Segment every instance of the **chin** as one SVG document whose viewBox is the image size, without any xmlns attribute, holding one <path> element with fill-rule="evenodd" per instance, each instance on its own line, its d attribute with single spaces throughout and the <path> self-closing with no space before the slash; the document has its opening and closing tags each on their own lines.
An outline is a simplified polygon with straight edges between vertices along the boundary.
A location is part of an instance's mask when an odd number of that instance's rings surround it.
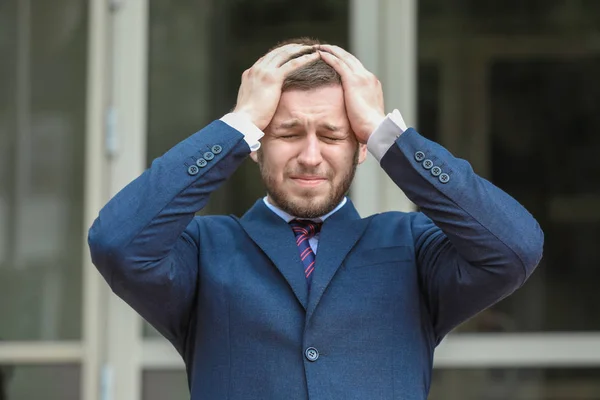
<svg viewBox="0 0 600 400">
<path fill-rule="evenodd" d="M 288 198 L 284 205 L 283 209 L 290 214 L 300 218 L 315 218 L 323 216 L 333 210 L 339 202 L 335 202 L 325 195 L 320 195 L 316 196 L 307 196 L 292 198 Z"/>
<path fill-rule="evenodd" d="M 302 188 L 294 187 L 288 187 L 287 190 L 277 190 L 272 186 L 267 189 L 271 203 L 293 216 L 300 218 L 315 218 L 323 216 L 333 210 L 339 203 L 343 197 L 343 193 L 339 200 L 336 195 L 336 191 L 329 187 Z"/>
</svg>

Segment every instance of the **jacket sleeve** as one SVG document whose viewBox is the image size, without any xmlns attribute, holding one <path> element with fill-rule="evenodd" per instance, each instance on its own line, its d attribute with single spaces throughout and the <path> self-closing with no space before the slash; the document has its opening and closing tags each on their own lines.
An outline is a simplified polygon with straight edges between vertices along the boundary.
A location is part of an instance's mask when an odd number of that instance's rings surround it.
<svg viewBox="0 0 600 400">
<path fill-rule="evenodd" d="M 451 330 L 459 324 L 507 296 L 520 287 L 531 274 L 541 259 L 543 250 L 543 234 L 537 222 L 527 210 L 508 194 L 475 173 L 468 162 L 455 157 L 441 146 L 424 138 L 411 128 L 402 133 L 382 158 L 381 165 L 389 176 L 421 210 L 412 217 L 412 226 L 421 287 L 431 316 L 437 343 Z M 398 129 L 393 122 L 387 120 L 385 129 Z"/>
<path fill-rule="evenodd" d="M 131 306 L 181 351 L 182 344 L 185 340 L 198 286 L 199 241 L 198 226 L 194 219 L 194 214 L 205 206 L 211 193 L 233 173 L 250 152 L 242 134 L 220 121 L 215 121 L 177 145 L 152 163 L 151 167 L 112 198 L 102 209 L 89 231 L 88 240 L 93 262 L 114 292 Z"/>
</svg>

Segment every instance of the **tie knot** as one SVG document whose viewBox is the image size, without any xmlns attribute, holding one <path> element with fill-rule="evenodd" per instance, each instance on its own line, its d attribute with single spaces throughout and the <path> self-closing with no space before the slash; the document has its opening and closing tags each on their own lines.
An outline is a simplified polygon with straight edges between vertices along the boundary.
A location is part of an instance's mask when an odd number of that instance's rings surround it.
<svg viewBox="0 0 600 400">
<path fill-rule="evenodd" d="M 290 224 L 294 233 L 296 237 L 301 236 L 313 237 L 315 235 L 320 231 L 322 223 L 319 223 L 307 220 L 291 220 Z"/>
</svg>

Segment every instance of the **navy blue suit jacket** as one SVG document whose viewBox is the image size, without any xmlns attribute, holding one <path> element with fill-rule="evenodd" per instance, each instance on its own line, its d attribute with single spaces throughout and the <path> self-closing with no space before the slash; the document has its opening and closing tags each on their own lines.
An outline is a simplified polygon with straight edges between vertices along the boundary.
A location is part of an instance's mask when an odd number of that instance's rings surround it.
<svg viewBox="0 0 600 400">
<path fill-rule="evenodd" d="M 430 386 L 434 348 L 452 328 L 521 287 L 542 256 L 543 235 L 535 219 L 514 199 L 473 172 L 469 164 L 408 128 L 382 158 L 381 167 L 420 209 L 420 213 L 388 212 L 361 218 L 350 202 L 326 220 L 322 228 L 311 290 L 307 288 L 292 229 L 259 200 L 241 219 L 234 216 L 194 216 L 206 203 L 211 192 L 227 179 L 251 152 L 241 133 L 217 120 L 155 160 L 151 167 L 114 197 L 101 211 L 88 234 L 93 261 L 113 290 L 172 342 L 186 363 L 192 399 L 312 399 L 317 400 L 382 399 L 425 400 Z M 423 164 L 423 155 L 451 178 L 444 183 Z M 212 149 L 216 156 L 201 168 L 194 168 L 197 159 Z M 311 362 L 304 351 L 311 346 L 318 351 L 319 358 Z"/>
</svg>

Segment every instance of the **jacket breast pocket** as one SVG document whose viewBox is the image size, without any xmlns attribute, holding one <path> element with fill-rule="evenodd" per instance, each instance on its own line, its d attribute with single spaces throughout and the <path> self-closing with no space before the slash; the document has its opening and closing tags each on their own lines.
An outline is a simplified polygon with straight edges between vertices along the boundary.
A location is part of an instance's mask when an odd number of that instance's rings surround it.
<svg viewBox="0 0 600 400">
<path fill-rule="evenodd" d="M 412 246 L 393 246 L 391 247 L 386 247 L 361 250 L 349 255 L 345 263 L 347 269 L 363 268 L 368 267 L 385 264 L 400 264 L 410 262 L 414 259 Z"/>
</svg>

